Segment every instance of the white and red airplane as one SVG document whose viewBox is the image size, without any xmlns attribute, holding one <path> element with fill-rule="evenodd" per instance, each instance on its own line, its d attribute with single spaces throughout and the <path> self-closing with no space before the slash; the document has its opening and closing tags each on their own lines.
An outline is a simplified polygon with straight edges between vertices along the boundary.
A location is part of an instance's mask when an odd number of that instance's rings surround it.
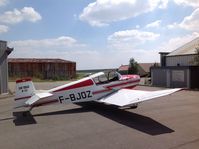
<svg viewBox="0 0 199 149">
<path fill-rule="evenodd" d="M 16 104 L 15 108 L 26 107 L 30 107 L 31 110 L 34 107 L 51 104 L 57 103 L 64 104 L 84 102 L 94 101 L 118 106 L 121 107 L 137 107 L 138 104 L 145 101 L 170 94 L 180 90 L 179 88 L 175 89 L 170 89 L 155 91 L 150 91 L 132 90 L 140 81 L 140 77 L 137 75 L 122 75 L 115 71 L 111 71 L 107 73 L 101 72 L 89 76 L 79 80 L 48 90 L 35 90 L 34 86 L 31 79 L 22 79 L 16 81 L 16 96 L 15 98 Z"/>
</svg>

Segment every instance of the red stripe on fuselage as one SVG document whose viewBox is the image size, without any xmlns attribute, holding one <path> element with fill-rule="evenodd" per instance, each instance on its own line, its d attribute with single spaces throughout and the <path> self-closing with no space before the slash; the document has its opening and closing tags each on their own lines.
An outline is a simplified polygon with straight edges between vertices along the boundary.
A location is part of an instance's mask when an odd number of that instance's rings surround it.
<svg viewBox="0 0 199 149">
<path fill-rule="evenodd" d="M 24 99 L 29 98 L 31 98 L 31 96 L 25 96 L 27 97 L 16 98 L 14 99 L 15 101 Z"/>
<path fill-rule="evenodd" d="M 126 89 L 132 89 L 136 87 L 136 85 L 131 85 L 133 86 L 128 86 L 124 88 Z"/>
<path fill-rule="evenodd" d="M 110 91 L 114 88 L 111 87 L 116 87 L 128 84 L 130 84 L 130 85 L 123 88 L 129 89 L 133 88 L 137 85 L 133 85 L 129 83 L 135 83 L 140 81 L 138 80 L 134 80 L 132 81 L 122 83 L 114 84 L 115 85 L 105 86 L 107 87 L 104 87 L 108 89 L 99 90 L 92 93 L 94 94 L 98 94 Z"/>
<path fill-rule="evenodd" d="M 52 92 L 58 92 L 67 90 L 79 88 L 84 87 L 90 86 L 94 84 L 92 80 L 89 79 L 89 80 L 84 81 L 76 84 L 65 87 L 54 91 Z"/>
<path fill-rule="evenodd" d="M 111 88 L 120 86 L 132 83 L 136 83 L 137 81 L 137 83 L 141 80 L 130 80 L 132 81 L 120 83 L 107 86 L 105 87 L 107 88 Z"/>
<path fill-rule="evenodd" d="M 93 94 L 97 94 L 105 92 L 111 91 L 111 89 L 103 89 L 105 90 L 100 90 L 93 92 Z"/>
<path fill-rule="evenodd" d="M 56 99 L 52 99 L 54 100 L 45 101 L 38 103 L 35 104 L 31 107 L 35 107 L 42 106 L 50 104 L 57 103 L 59 101 Z"/>
</svg>

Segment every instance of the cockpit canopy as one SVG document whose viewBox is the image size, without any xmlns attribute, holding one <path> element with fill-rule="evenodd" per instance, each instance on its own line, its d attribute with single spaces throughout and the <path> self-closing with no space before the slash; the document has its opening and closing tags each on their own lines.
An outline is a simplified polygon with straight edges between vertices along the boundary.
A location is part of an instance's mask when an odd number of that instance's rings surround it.
<svg viewBox="0 0 199 149">
<path fill-rule="evenodd" d="M 108 83 L 114 81 L 120 80 L 121 76 L 117 71 L 109 71 L 105 72 L 102 72 L 98 73 L 92 77 L 95 83 L 97 84 L 101 84 Z"/>
</svg>

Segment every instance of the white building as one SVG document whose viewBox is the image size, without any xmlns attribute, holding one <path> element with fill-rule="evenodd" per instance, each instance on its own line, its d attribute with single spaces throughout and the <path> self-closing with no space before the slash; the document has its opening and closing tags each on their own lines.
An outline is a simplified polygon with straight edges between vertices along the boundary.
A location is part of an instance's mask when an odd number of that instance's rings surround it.
<svg viewBox="0 0 199 149">
<path fill-rule="evenodd" d="M 156 86 L 173 87 L 195 88 L 199 88 L 199 66 L 196 66 L 196 62 L 194 60 L 195 56 L 199 55 L 198 54 L 195 49 L 199 47 L 199 37 L 198 37 L 173 51 L 169 53 L 167 52 L 160 52 L 160 63 L 161 67 L 152 67 L 151 70 L 151 75 L 152 85 Z"/>
<path fill-rule="evenodd" d="M 195 39 L 184 45 L 173 51 L 167 55 L 166 56 L 166 66 L 193 66 L 195 65 L 194 60 L 195 55 L 196 57 L 196 50 L 197 46 L 199 49 L 199 37 Z"/>
</svg>

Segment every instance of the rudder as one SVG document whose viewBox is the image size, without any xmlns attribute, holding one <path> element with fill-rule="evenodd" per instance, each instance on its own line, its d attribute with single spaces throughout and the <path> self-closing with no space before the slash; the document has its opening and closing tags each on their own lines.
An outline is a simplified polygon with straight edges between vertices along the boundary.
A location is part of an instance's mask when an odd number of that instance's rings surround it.
<svg viewBox="0 0 199 149">
<path fill-rule="evenodd" d="M 14 107 L 20 107 L 25 105 L 25 101 L 26 101 L 30 98 L 35 94 L 35 88 L 31 79 L 32 78 L 24 78 L 26 79 L 21 79 L 16 81 L 16 89 L 15 98 L 16 106 Z"/>
</svg>

